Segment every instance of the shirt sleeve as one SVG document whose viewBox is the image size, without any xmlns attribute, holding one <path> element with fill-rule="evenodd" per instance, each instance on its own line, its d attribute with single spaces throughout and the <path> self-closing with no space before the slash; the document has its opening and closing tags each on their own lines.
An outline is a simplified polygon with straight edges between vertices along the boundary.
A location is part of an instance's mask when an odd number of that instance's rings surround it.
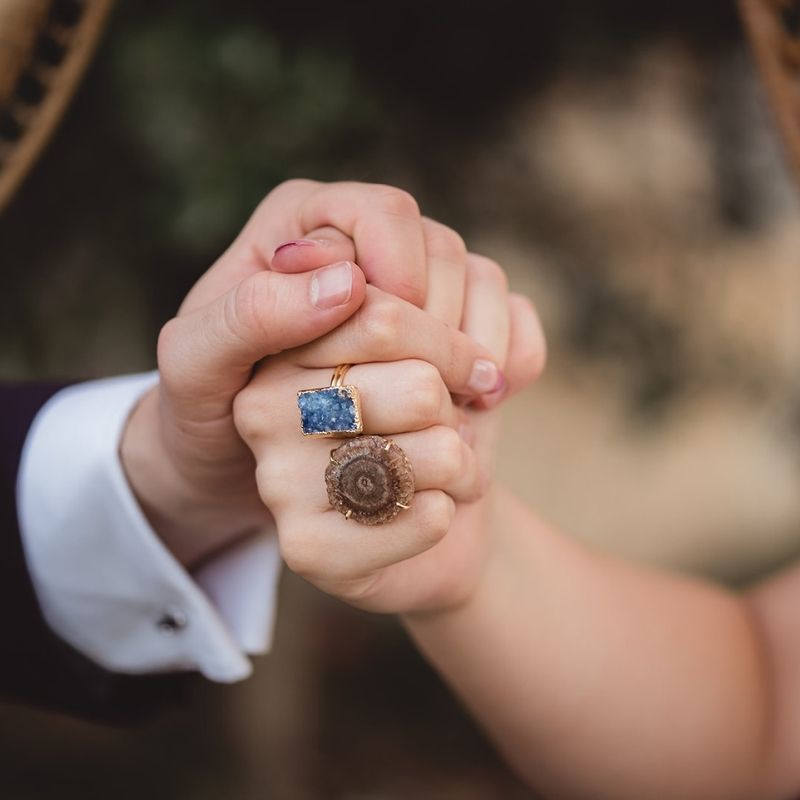
<svg viewBox="0 0 800 800">
<path fill-rule="evenodd" d="M 132 674 L 194 670 L 215 681 L 230 682 L 246 678 L 252 670 L 247 654 L 266 651 L 270 646 L 281 561 L 274 531 L 266 530 L 220 555 L 192 576 L 173 557 L 150 526 L 128 484 L 119 457 L 119 445 L 126 421 L 141 396 L 159 380 L 156 372 L 73 385 L 55 394 L 37 414 L 25 441 L 17 485 L 19 523 L 28 568 L 43 615 L 56 634 L 99 665 L 113 671 Z"/>
</svg>

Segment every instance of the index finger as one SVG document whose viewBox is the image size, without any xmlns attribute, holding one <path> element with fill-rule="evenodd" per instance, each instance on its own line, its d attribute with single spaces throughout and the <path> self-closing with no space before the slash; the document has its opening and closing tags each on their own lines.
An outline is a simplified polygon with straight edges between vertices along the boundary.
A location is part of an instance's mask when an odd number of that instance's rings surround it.
<svg viewBox="0 0 800 800">
<path fill-rule="evenodd" d="M 327 335 L 292 352 L 292 361 L 299 366 L 310 368 L 334 367 L 338 364 L 353 364 L 414 359 L 426 361 L 437 369 L 451 393 L 473 396 L 492 393 L 506 383 L 492 352 L 468 336 L 409 303 L 371 286 L 367 286 L 366 298 L 360 311 Z"/>
<path fill-rule="evenodd" d="M 327 226 L 333 226 L 352 238 L 356 249 L 356 260 L 370 284 L 422 308 L 425 302 L 427 291 L 426 251 L 419 206 L 408 192 L 387 185 L 342 182 L 322 185 L 305 197 L 298 209 L 300 227 L 305 231 Z"/>
</svg>

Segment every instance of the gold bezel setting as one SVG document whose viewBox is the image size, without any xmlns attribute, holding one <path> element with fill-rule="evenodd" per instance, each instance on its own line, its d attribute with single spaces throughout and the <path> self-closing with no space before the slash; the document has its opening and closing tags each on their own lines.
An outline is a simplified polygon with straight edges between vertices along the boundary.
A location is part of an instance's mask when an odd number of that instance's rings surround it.
<svg viewBox="0 0 800 800">
<path fill-rule="evenodd" d="M 301 420 L 301 432 L 304 437 L 323 438 L 357 436 L 363 432 L 363 423 L 360 396 L 357 387 L 353 385 L 339 385 L 297 391 L 297 399 Z M 308 404 L 302 401 L 308 396 L 317 396 L 321 401 L 318 408 L 309 409 Z M 347 417 L 346 424 L 337 424 L 336 420 L 343 415 Z M 350 409 L 352 414 L 346 414 Z"/>
</svg>

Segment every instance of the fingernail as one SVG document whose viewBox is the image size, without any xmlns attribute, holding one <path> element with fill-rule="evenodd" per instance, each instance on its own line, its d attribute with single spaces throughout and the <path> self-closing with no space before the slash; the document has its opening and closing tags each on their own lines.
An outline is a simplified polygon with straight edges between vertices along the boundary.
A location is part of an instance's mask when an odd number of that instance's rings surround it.
<svg viewBox="0 0 800 800">
<path fill-rule="evenodd" d="M 473 425 L 465 421 L 458 425 L 458 433 L 463 441 L 470 446 L 472 446 L 474 442 L 474 429 Z"/>
<path fill-rule="evenodd" d="M 347 303 L 351 296 L 353 281 L 353 266 L 351 262 L 345 261 L 315 271 L 310 282 L 310 300 L 315 307 L 321 309 L 329 309 Z"/>
<path fill-rule="evenodd" d="M 469 388 L 476 393 L 480 394 L 484 394 L 496 391 L 501 386 L 504 379 L 498 367 L 492 362 L 486 359 L 476 359 L 473 365 L 470 377 L 468 383 Z"/>
<path fill-rule="evenodd" d="M 492 392 L 483 395 L 482 398 L 486 409 L 492 408 L 501 402 L 507 393 L 508 385 L 504 375 L 500 373 L 498 384 Z"/>
<path fill-rule="evenodd" d="M 297 239 L 282 244 L 277 247 L 274 252 L 275 256 L 281 251 L 291 248 L 307 246 L 315 246 L 323 243 L 323 240 L 307 239 Z"/>
</svg>

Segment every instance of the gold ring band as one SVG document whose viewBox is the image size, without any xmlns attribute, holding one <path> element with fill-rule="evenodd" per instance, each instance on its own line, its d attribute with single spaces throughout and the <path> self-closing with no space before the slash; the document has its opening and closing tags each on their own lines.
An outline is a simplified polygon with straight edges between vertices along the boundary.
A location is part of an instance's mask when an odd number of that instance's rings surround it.
<svg viewBox="0 0 800 800">
<path fill-rule="evenodd" d="M 345 376 L 351 366 L 350 364 L 342 364 L 337 366 L 334 370 L 332 378 L 331 377 L 330 387 L 338 388 L 343 386 Z"/>
</svg>

